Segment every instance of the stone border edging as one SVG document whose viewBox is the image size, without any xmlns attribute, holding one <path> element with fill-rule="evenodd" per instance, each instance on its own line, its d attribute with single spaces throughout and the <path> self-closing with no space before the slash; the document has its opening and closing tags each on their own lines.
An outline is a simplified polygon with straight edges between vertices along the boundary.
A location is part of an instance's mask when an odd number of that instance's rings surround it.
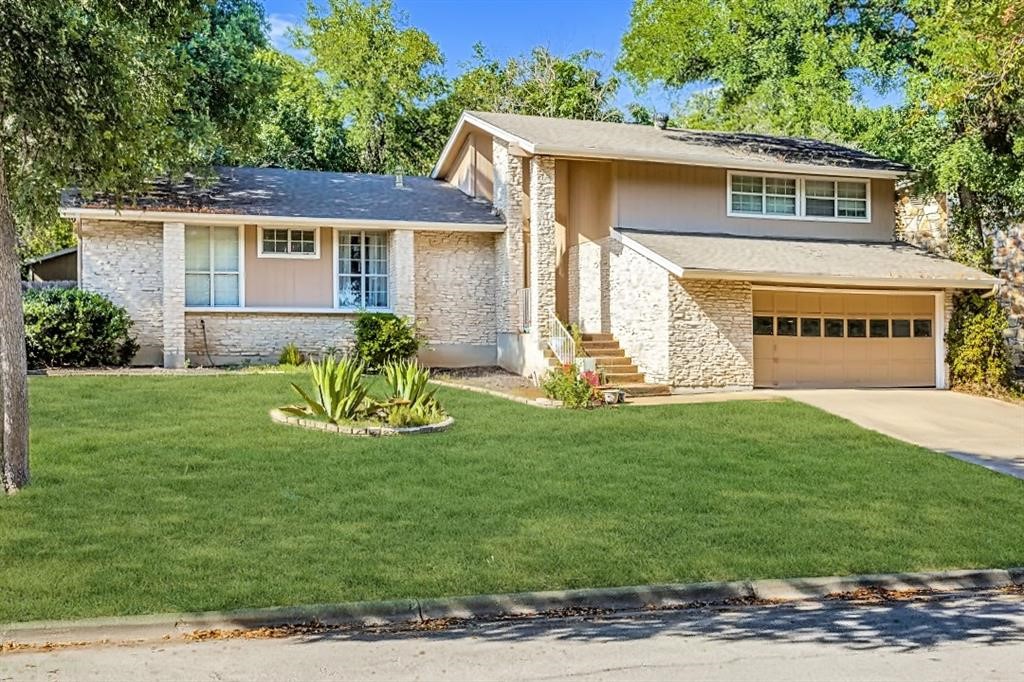
<svg viewBox="0 0 1024 682">
<path fill-rule="evenodd" d="M 271 409 L 269 415 L 274 422 L 306 429 L 323 431 L 342 435 L 363 436 L 379 436 L 412 435 L 438 432 L 446 430 L 454 424 L 454 418 L 449 416 L 440 422 L 417 427 L 397 427 L 381 426 L 347 427 L 311 419 L 305 419 L 288 415 L 278 409 Z"/>
<path fill-rule="evenodd" d="M 595 609 L 605 611 L 628 611 L 726 604 L 739 600 L 792 601 L 816 599 L 844 594 L 867 588 L 894 591 L 947 591 L 1000 588 L 1015 585 L 1024 587 L 1024 567 L 1005 569 L 958 570 L 934 573 L 906 573 L 659 585 L 531 592 L 430 599 L 417 599 L 250 609 L 232 611 L 101 618 L 72 621 L 40 621 L 0 625 L 0 647 L 25 647 L 105 642 L 150 641 L 180 637 L 201 630 L 242 630 L 314 623 L 325 626 L 350 626 L 413 625 L 441 618 L 463 619 L 535 616 L 572 609 Z"/>
</svg>

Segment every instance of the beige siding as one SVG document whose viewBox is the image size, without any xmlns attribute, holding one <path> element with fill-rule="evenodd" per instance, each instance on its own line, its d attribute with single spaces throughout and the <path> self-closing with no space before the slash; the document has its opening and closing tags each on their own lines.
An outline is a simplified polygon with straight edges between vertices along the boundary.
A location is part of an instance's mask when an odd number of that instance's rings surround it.
<svg viewBox="0 0 1024 682">
<path fill-rule="evenodd" d="M 843 239 L 873 241 L 891 241 L 894 229 L 894 181 L 886 179 L 871 180 L 871 223 L 816 221 L 812 220 L 745 218 L 727 216 L 727 169 L 639 162 L 618 162 L 614 165 L 615 203 L 615 226 L 672 231 L 723 233 L 751 236 L 777 236 L 803 238 Z"/>
<path fill-rule="evenodd" d="M 282 258 L 258 258 L 258 228 L 248 224 L 245 228 L 245 301 L 247 307 L 274 306 L 332 308 L 333 284 L 333 230 L 325 228 L 320 229 L 320 256 L 316 259 Z"/>
<path fill-rule="evenodd" d="M 481 131 L 473 131 L 466 136 L 445 179 L 467 195 L 492 201 L 494 194 L 494 172 L 492 158 L 492 137 Z"/>
</svg>

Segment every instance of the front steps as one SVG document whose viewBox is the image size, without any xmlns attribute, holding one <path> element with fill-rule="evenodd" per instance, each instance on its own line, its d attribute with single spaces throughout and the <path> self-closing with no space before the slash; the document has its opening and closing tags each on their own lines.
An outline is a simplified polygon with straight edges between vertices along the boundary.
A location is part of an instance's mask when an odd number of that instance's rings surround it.
<svg viewBox="0 0 1024 682">
<path fill-rule="evenodd" d="M 579 355 L 595 359 L 598 368 L 604 373 L 606 383 L 622 390 L 630 397 L 670 395 L 670 390 L 667 385 L 647 383 L 643 374 L 610 333 L 591 333 L 582 335 L 582 351 Z M 549 348 L 544 350 L 551 366 L 557 366 L 558 362 Z"/>
</svg>

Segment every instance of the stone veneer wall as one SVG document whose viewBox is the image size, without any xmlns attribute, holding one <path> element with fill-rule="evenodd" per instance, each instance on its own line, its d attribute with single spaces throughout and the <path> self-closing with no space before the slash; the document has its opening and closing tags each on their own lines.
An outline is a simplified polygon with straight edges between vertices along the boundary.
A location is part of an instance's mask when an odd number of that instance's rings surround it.
<svg viewBox="0 0 1024 682">
<path fill-rule="evenodd" d="M 600 332 L 608 327 L 609 319 L 609 288 L 601 284 L 608 281 L 609 259 L 607 244 L 590 241 L 585 241 L 568 249 L 568 279 L 569 313 L 570 321 L 579 325 L 583 332 Z"/>
<path fill-rule="evenodd" d="M 215 364 L 246 362 L 276 362 L 283 347 L 289 343 L 295 343 L 304 354 L 321 354 L 332 350 L 349 351 L 353 345 L 355 316 L 334 313 L 314 314 L 223 312 L 185 312 L 185 340 L 186 356 L 194 365 L 209 365 L 208 352 Z M 205 342 L 203 332 L 203 321 L 206 328 Z"/>
<path fill-rule="evenodd" d="M 1018 370 L 1024 371 L 1024 223 L 993 230 L 986 234 L 992 249 L 992 267 L 999 279 L 998 299 L 1007 312 L 1009 324 L 1005 336 L 1013 354 L 1013 360 Z M 945 196 L 917 197 L 906 191 L 902 191 L 896 206 L 896 237 L 948 258 L 950 252 L 948 203 Z"/>
<path fill-rule="evenodd" d="M 669 276 L 668 293 L 670 312 L 668 337 L 670 369 L 668 383 L 675 387 L 698 388 L 725 388 L 748 389 L 753 387 L 752 287 L 750 283 L 716 280 L 684 280 Z"/>
<path fill-rule="evenodd" d="M 134 323 L 132 331 L 141 347 L 135 361 L 140 364 L 161 364 L 163 357 L 163 224 L 153 222 L 105 221 L 83 220 L 81 224 L 79 255 L 81 267 L 81 288 L 104 295 L 127 310 Z"/>
<path fill-rule="evenodd" d="M 617 241 L 610 239 L 605 242 L 608 253 L 608 307 L 609 315 L 608 326 L 601 329 L 612 333 L 625 351 L 634 361 L 649 383 L 668 383 L 670 374 L 669 349 L 669 274 L 665 269 Z"/>
<path fill-rule="evenodd" d="M 416 316 L 420 331 L 430 343 L 485 345 L 493 346 L 496 341 L 494 242 L 497 235 L 488 233 L 438 232 L 417 232 L 415 237 L 416 287 Z"/>
</svg>

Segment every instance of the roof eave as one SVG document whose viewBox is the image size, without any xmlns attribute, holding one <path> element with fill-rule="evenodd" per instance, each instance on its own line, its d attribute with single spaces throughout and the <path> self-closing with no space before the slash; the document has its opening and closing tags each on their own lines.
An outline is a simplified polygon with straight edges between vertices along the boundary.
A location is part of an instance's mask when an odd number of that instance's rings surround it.
<svg viewBox="0 0 1024 682">
<path fill-rule="evenodd" d="M 802 174 L 819 175 L 896 179 L 909 175 L 913 170 L 862 169 L 843 166 L 827 166 L 812 164 L 791 163 L 783 161 L 746 159 L 738 157 L 734 160 L 726 160 L 710 157 L 692 156 L 685 158 L 670 154 L 641 154 L 609 153 L 604 151 L 570 146 L 536 145 L 530 148 L 532 154 L 596 160 L 614 160 L 665 163 L 745 170 L 774 171 L 785 170 Z"/>
<path fill-rule="evenodd" d="M 332 218 L 224 213 L 213 213 L 128 209 L 123 210 L 100 208 L 62 207 L 59 212 L 61 217 L 75 219 L 79 218 L 103 220 L 155 222 L 174 222 L 190 224 L 218 225 L 263 224 L 348 228 L 496 233 L 502 232 L 506 229 L 504 223 L 477 223 L 434 221 L 413 221 L 357 218 Z"/>
<path fill-rule="evenodd" d="M 462 139 L 464 129 L 470 125 L 478 128 L 500 139 L 508 144 L 515 144 L 528 153 L 534 153 L 532 143 L 484 120 L 468 112 L 463 112 L 460 116 L 439 157 L 431 171 L 430 177 L 434 179 L 440 179 L 451 163 L 458 151 L 458 141 Z"/>
<path fill-rule="evenodd" d="M 686 279 L 744 281 L 760 284 L 791 284 L 843 286 L 849 287 L 926 289 L 931 290 L 951 288 L 988 290 L 998 283 L 996 279 L 927 278 L 921 277 L 868 277 L 756 271 L 716 270 L 692 268 L 679 268 L 683 271 L 679 278 Z"/>
</svg>

